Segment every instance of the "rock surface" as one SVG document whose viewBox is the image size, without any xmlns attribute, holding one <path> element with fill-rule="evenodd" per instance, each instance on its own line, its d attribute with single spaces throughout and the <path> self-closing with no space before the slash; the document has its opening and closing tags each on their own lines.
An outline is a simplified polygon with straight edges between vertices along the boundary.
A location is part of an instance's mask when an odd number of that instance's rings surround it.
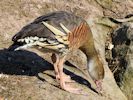
<svg viewBox="0 0 133 100">
<path fill-rule="evenodd" d="M 123 18 L 127 15 L 133 13 L 133 4 L 132 0 L 127 0 L 126 2 L 123 0 L 83 0 L 80 2 L 77 0 L 45 0 L 1 0 L 0 3 L 0 62 L 0 100 L 4 99 L 11 100 L 83 100 L 81 99 L 88 100 L 128 100 L 117 85 L 113 77 L 113 75 L 109 69 L 106 61 L 105 60 L 105 45 L 107 33 L 110 33 L 111 27 L 106 27 L 97 23 L 98 18 L 102 16 L 110 16 L 116 18 Z M 25 25 L 33 20 L 37 17 L 43 14 L 59 10 L 64 10 L 86 18 L 90 26 L 94 36 L 95 41 L 95 45 L 104 62 L 105 66 L 105 77 L 103 81 L 103 90 L 102 95 L 98 95 L 93 89 L 94 85 L 90 78 L 86 78 L 79 70 L 86 71 L 86 56 L 80 51 L 76 51 L 68 61 L 74 64 L 78 69 L 67 63 L 66 62 L 65 68 L 65 72 L 71 76 L 76 82 L 71 84 L 75 86 L 75 87 L 82 88 L 84 92 L 88 94 L 87 96 L 81 95 L 77 95 L 69 93 L 60 89 L 57 82 L 56 83 L 54 74 L 53 67 L 50 63 L 51 61 L 50 57 L 51 53 L 43 53 L 39 52 L 35 53 L 27 51 L 9 51 L 3 48 L 8 48 L 12 44 L 11 37 L 17 32 Z M 130 91 L 129 95 L 127 95 L 129 100 L 132 100 L 131 93 L 131 91 L 128 86 L 133 84 L 129 83 L 130 85 L 124 84 L 122 88 Z M 128 77 L 130 71 L 126 71 L 128 72 L 123 75 L 127 76 L 122 80 L 129 80 Z M 128 8 L 122 14 L 123 7 Z M 130 66 L 132 66 L 132 61 L 130 61 Z M 128 58 L 132 58 L 131 54 Z M 106 5 L 110 4 L 110 6 Z M 132 74 L 131 75 L 132 78 Z"/>
</svg>

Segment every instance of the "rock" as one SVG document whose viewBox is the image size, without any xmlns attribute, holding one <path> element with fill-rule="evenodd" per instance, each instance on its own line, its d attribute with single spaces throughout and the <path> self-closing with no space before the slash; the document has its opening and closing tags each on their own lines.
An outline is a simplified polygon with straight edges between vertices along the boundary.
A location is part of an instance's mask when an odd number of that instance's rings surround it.
<svg viewBox="0 0 133 100">
<path fill-rule="evenodd" d="M 133 81 L 132 78 L 131 78 L 133 74 L 132 75 L 133 69 L 132 64 L 133 60 L 132 62 L 133 51 L 132 47 L 133 43 L 132 44 L 133 40 L 133 33 L 132 22 L 125 22 L 127 23 L 122 23 L 120 27 L 119 27 L 113 32 L 111 36 L 112 36 L 112 43 L 114 46 L 114 47 L 110 53 L 111 56 L 106 57 L 107 60 L 109 64 L 110 69 L 111 69 L 114 74 L 115 79 L 117 83 L 121 89 L 125 94 L 128 98 L 130 100 L 132 100 L 133 98 L 132 93 L 133 83 L 132 85 Z"/>
<path fill-rule="evenodd" d="M 124 16 L 133 12 L 132 7 L 132 0 L 127 0 L 126 2 L 123 0 L 101 0 L 103 1 L 97 0 L 83 0 L 80 3 L 79 0 L 58 0 L 54 1 L 46 0 L 33 0 L 29 1 L 25 0 L 19 0 L 15 1 L 11 0 L 1 0 L 0 3 L 0 49 L 1 47 L 0 54 L 0 73 L 8 76 L 8 78 L 4 77 L 0 78 L 0 86 L 7 88 L 5 89 L 0 88 L 0 97 L 5 99 L 24 100 L 64 100 L 64 98 L 67 100 L 97 100 L 126 100 L 125 95 L 121 91 L 114 80 L 112 72 L 109 70 L 107 62 L 105 60 L 105 46 L 107 34 L 111 32 L 111 28 L 97 23 L 97 19 L 106 16 L 110 16 L 113 18 L 124 18 Z M 93 83 L 89 77 L 85 77 L 81 71 L 87 71 L 86 64 L 86 59 L 85 55 L 81 52 L 77 51 L 73 54 L 73 58 L 70 58 L 68 61 L 77 67 L 78 69 L 71 65 L 66 63 L 65 68 L 65 73 L 71 75 L 73 80 L 75 80 L 74 86 L 81 88 L 83 88 L 84 92 L 87 92 L 88 96 L 78 95 L 68 93 L 62 90 L 58 86 L 58 82 L 56 84 L 53 70 L 53 66 L 51 64 L 50 53 L 41 53 L 37 51 L 37 54 L 32 52 L 26 51 L 19 51 L 13 52 L 3 48 L 8 48 L 12 44 L 11 37 L 21 29 L 25 25 L 33 20 L 40 15 L 48 13 L 53 11 L 62 10 L 67 11 L 86 18 L 89 23 L 94 36 L 95 41 L 95 45 L 103 61 L 105 69 L 105 77 L 103 81 L 103 96 L 99 95 L 94 91 L 93 87 Z M 127 68 L 124 73 L 123 76 L 122 84 L 121 88 L 125 93 L 130 92 L 127 95 L 129 100 L 132 99 L 132 90 L 131 88 L 132 84 L 129 77 L 132 77 L 132 68 Z M 127 64 L 132 67 L 132 54 L 126 60 L 129 58 Z M 110 58 L 112 56 L 112 52 L 108 52 Z M 41 80 L 38 73 L 42 73 Z M 111 26 L 119 25 L 117 23 L 110 25 Z M 47 72 L 45 71 L 50 72 L 44 75 L 43 72 Z M 132 51 L 132 47 L 129 47 L 128 49 Z M 110 23 L 108 21 L 102 24 Z M 48 74 L 52 76 L 46 75 Z M 112 28 L 115 29 L 116 27 Z"/>
</svg>

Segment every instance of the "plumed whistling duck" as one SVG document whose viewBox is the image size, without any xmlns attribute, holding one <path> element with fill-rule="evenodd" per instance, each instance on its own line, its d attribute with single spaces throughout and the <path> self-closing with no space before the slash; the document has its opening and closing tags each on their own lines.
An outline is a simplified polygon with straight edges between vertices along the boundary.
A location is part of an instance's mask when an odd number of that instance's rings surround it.
<svg viewBox="0 0 133 100">
<path fill-rule="evenodd" d="M 65 75 L 63 71 L 63 65 L 66 60 L 67 54 L 77 49 L 79 49 L 83 51 L 86 54 L 88 63 L 88 71 L 90 75 L 97 85 L 99 84 L 98 81 L 104 78 L 104 71 L 103 64 L 99 57 L 94 45 L 94 41 L 92 33 L 87 22 L 82 18 L 70 13 L 63 11 L 58 11 L 56 12 L 50 13 L 39 17 L 36 19 L 31 23 L 22 28 L 12 39 L 14 42 L 14 43 L 18 44 L 19 43 L 24 45 L 21 45 L 17 48 L 14 50 L 19 50 L 21 49 L 33 47 L 37 47 L 45 49 L 49 50 L 48 51 L 53 53 L 52 57 L 51 57 L 53 62 L 56 78 L 57 79 L 59 83 L 61 88 L 69 92 L 76 93 L 80 92 L 78 90 L 74 88 L 65 83 L 70 80 L 69 76 Z"/>
</svg>

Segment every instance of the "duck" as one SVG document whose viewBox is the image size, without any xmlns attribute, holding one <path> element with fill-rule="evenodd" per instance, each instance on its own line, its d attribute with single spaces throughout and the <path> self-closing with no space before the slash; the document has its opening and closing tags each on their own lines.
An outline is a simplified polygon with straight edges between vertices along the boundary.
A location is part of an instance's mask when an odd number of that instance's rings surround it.
<svg viewBox="0 0 133 100">
<path fill-rule="evenodd" d="M 20 45 L 14 50 L 19 50 L 29 48 L 42 48 L 43 50 L 47 50 L 52 53 L 52 54 L 51 58 L 53 63 L 56 79 L 62 89 L 71 93 L 79 93 L 79 90 L 73 87 L 66 83 L 71 81 L 70 76 L 65 74 L 63 71 L 63 66 L 69 53 L 79 49 L 87 56 L 87 66 L 89 74 L 96 84 L 96 86 L 99 86 L 99 84 L 104 77 L 104 69 L 103 64 L 95 47 L 93 35 L 89 26 L 85 19 L 81 17 L 65 11 L 56 11 L 41 16 L 37 18 L 32 22 L 23 27 L 21 30 L 12 37 L 13 45 L 18 44 Z"/>
</svg>

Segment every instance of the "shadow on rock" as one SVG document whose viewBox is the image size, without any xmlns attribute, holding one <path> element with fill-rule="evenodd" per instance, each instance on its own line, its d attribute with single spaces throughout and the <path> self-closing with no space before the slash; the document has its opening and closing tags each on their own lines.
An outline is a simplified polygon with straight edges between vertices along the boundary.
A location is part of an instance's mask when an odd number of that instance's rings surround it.
<svg viewBox="0 0 133 100">
<path fill-rule="evenodd" d="M 53 65 L 46 61 L 46 60 L 39 56 L 35 53 L 28 51 L 23 50 L 15 51 L 9 51 L 6 49 L 2 49 L 4 50 L 0 50 L 0 73 L 11 75 L 23 75 L 32 76 L 36 76 L 43 81 L 48 81 L 44 79 L 46 78 L 45 77 L 41 78 L 38 75 L 38 73 L 45 72 L 43 71 L 50 70 L 54 70 L 53 67 Z M 74 80 L 80 84 L 87 86 L 89 88 L 95 92 L 96 92 L 95 89 L 92 88 L 90 83 L 86 80 L 80 76 L 77 75 L 65 69 L 64 68 L 64 72 L 69 75 L 71 76 L 72 80 Z M 49 76 L 53 79 L 55 79 L 55 76 Z M 75 66 L 70 65 L 73 67 Z"/>
<path fill-rule="evenodd" d="M 39 56 L 36 54 L 32 52 L 22 50 L 18 51 L 9 51 L 5 49 L 4 50 L 0 50 L 0 73 L 2 73 L 12 75 L 23 75 L 34 76 L 38 74 L 40 72 L 42 72 L 46 70 L 53 70 L 53 68 L 52 64 L 51 64 L 44 59 Z"/>
</svg>

